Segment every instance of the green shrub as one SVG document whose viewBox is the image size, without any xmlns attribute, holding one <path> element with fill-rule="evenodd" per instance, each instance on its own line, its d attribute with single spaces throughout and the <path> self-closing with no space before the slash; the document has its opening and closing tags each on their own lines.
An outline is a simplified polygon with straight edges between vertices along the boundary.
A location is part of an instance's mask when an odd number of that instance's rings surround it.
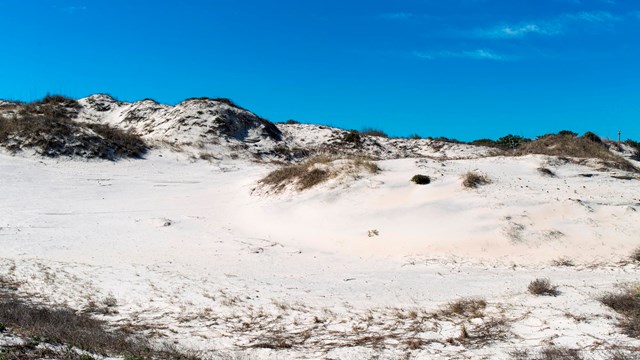
<svg viewBox="0 0 640 360">
<path fill-rule="evenodd" d="M 379 137 L 387 138 L 389 137 L 386 133 L 381 130 L 370 128 L 366 128 L 361 131 L 360 130 L 360 134 L 365 135 Z"/>
<path fill-rule="evenodd" d="M 500 138 L 496 140 L 496 146 L 505 149 L 515 149 L 519 147 L 523 144 L 532 141 L 528 139 L 521 136 L 509 134 Z"/>
</svg>

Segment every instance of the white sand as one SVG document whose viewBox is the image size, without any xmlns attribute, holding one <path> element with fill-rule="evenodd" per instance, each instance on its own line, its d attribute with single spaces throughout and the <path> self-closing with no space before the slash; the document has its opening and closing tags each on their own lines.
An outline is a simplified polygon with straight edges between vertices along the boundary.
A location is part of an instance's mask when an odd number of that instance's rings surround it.
<svg viewBox="0 0 640 360">
<path fill-rule="evenodd" d="M 621 263 L 640 243 L 640 197 L 637 180 L 616 180 L 608 173 L 577 165 L 548 165 L 544 156 L 442 161 L 421 158 L 379 161 L 382 173 L 345 183 L 329 183 L 304 192 L 265 195 L 256 182 L 274 167 L 242 161 L 194 162 L 179 154 L 154 149 L 145 160 L 111 163 L 0 156 L 0 274 L 24 282 L 19 291 L 49 303 L 63 303 L 79 310 L 112 295 L 117 299 L 117 314 L 104 317 L 113 323 L 151 326 L 162 339 L 207 352 L 268 359 L 313 358 L 367 359 L 378 355 L 382 358 L 506 358 L 511 350 L 553 344 L 599 350 L 611 345 L 639 349 L 640 341 L 622 335 L 616 325 L 617 314 L 598 303 L 599 294 L 638 280 L 638 264 Z M 484 319 L 442 318 L 423 320 L 417 332 L 411 310 L 425 314 L 440 310 L 445 303 L 467 296 L 483 296 L 489 304 Z M 495 316 L 511 324 L 504 338 L 477 345 L 445 340 L 458 337 L 463 323 L 473 329 Z M 536 277 L 549 277 L 562 293 L 556 297 L 537 297 L 526 292 L 527 284 Z M 287 350 L 245 348 L 268 341 L 271 336 L 308 340 Z M 471 169 L 486 174 L 493 182 L 476 190 L 463 189 L 460 176 Z M 371 335 L 383 336 L 384 348 L 363 341 L 360 347 L 352 341 Z M 408 181 L 416 173 L 430 175 L 434 181 L 425 187 Z M 438 340 L 413 349 L 407 348 L 407 341 L 413 338 Z M 574 260 L 575 267 L 550 266 L 551 261 L 563 257 Z M 544 177 L 535 169 L 543 165 L 554 171 L 558 177 Z M 369 230 L 377 230 L 380 235 L 368 237 Z"/>
</svg>

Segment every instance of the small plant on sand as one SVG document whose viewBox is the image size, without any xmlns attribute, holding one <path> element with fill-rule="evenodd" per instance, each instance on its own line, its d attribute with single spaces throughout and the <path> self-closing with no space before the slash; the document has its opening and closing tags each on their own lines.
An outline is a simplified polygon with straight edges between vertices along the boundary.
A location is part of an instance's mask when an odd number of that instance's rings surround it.
<svg viewBox="0 0 640 360">
<path fill-rule="evenodd" d="M 551 177 L 555 177 L 555 173 L 551 170 L 547 168 L 541 167 L 539 168 L 537 168 L 537 170 L 541 175 Z"/>
<path fill-rule="evenodd" d="M 575 266 L 575 263 L 570 259 L 565 257 L 561 257 L 561 258 L 556 259 L 551 262 L 552 265 L 558 267 L 570 267 Z"/>
<path fill-rule="evenodd" d="M 604 294 L 600 299 L 600 301 L 607 306 L 624 316 L 624 318 L 619 325 L 623 330 L 626 335 L 636 338 L 640 338 L 640 285 L 628 288 L 621 292 Z"/>
<path fill-rule="evenodd" d="M 284 190 L 288 186 L 293 184 L 300 191 L 308 189 L 333 178 L 350 175 L 356 178 L 363 172 L 374 174 L 381 170 L 374 162 L 361 158 L 334 159 L 324 156 L 319 156 L 309 159 L 302 163 L 284 166 L 273 171 L 259 181 L 260 184 L 265 185 L 278 192 Z"/>
<path fill-rule="evenodd" d="M 632 253 L 630 257 L 633 261 L 640 262 L 640 247 L 637 247 Z"/>
<path fill-rule="evenodd" d="M 487 305 L 486 300 L 482 298 L 464 298 L 448 303 L 444 309 L 443 309 L 442 313 L 446 315 L 457 315 L 470 318 L 478 318 L 483 316 L 483 311 Z"/>
<path fill-rule="evenodd" d="M 476 188 L 482 185 L 489 184 L 490 182 L 489 178 L 485 175 L 477 173 L 478 172 L 469 171 L 462 176 L 463 181 L 462 183 L 465 188 Z"/>
<path fill-rule="evenodd" d="M 557 290 L 557 286 L 551 284 L 550 280 L 546 278 L 539 278 L 532 281 L 528 286 L 528 290 L 531 294 L 538 295 L 545 295 L 556 296 L 560 293 Z"/>
<path fill-rule="evenodd" d="M 416 184 L 421 185 L 425 185 L 430 184 L 431 180 L 430 176 L 417 174 L 412 177 L 411 180 L 413 182 Z"/>
<path fill-rule="evenodd" d="M 516 360 L 583 360 L 584 358 L 577 349 L 566 348 L 566 347 L 549 346 L 535 352 L 527 350 L 517 350 L 510 353 L 511 359 Z"/>
</svg>

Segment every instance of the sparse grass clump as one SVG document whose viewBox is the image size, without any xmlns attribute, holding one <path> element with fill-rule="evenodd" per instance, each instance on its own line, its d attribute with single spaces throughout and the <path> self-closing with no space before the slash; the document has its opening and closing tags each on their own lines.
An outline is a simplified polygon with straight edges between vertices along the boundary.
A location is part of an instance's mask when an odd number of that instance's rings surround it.
<svg viewBox="0 0 640 360">
<path fill-rule="evenodd" d="M 489 178 L 485 175 L 476 172 L 470 171 L 463 175 L 463 181 L 462 183 L 465 188 L 476 188 L 479 186 L 489 184 L 490 182 Z"/>
<path fill-rule="evenodd" d="M 565 348 L 567 347 L 549 346 L 551 347 L 546 347 L 536 352 L 532 352 L 527 350 L 519 350 L 515 351 L 510 354 L 513 360 L 583 360 L 584 358 L 577 349 Z"/>
<path fill-rule="evenodd" d="M 483 311 L 487 305 L 486 300 L 482 298 L 464 298 L 448 303 L 442 313 L 446 315 L 453 315 L 453 314 L 465 317 L 483 317 Z"/>
<path fill-rule="evenodd" d="M 558 267 L 571 267 L 575 266 L 575 263 L 571 259 L 563 257 L 556 259 L 551 262 L 552 265 Z"/>
<path fill-rule="evenodd" d="M 537 170 L 541 175 L 551 177 L 555 177 L 555 173 L 551 170 L 547 168 L 543 167 L 541 167 L 537 168 Z"/>
<path fill-rule="evenodd" d="M 619 324 L 626 335 L 636 338 L 640 338 L 640 286 L 636 286 L 635 288 L 629 288 L 623 291 L 615 293 L 609 293 L 602 296 L 600 300 L 603 304 L 611 308 L 625 317 Z"/>
<path fill-rule="evenodd" d="M 636 262 L 640 262 L 640 247 L 637 247 L 632 253 L 630 257 L 631 259 L 632 260 Z"/>
<path fill-rule="evenodd" d="M 371 136 L 378 137 L 388 138 L 389 137 L 386 133 L 381 130 L 376 129 L 372 128 L 366 128 L 359 132 L 361 133 L 359 134 Z"/>
<path fill-rule="evenodd" d="M 528 286 L 528 290 L 531 294 L 538 295 L 545 295 L 556 296 L 560 293 L 557 290 L 557 286 L 551 284 L 550 280 L 545 278 L 539 278 L 532 281 Z"/>
<path fill-rule="evenodd" d="M 411 180 L 413 182 L 416 184 L 421 185 L 425 185 L 430 184 L 431 180 L 430 176 L 417 174 L 412 177 Z"/>
<path fill-rule="evenodd" d="M 360 172 L 363 171 L 374 174 L 381 170 L 374 162 L 362 158 L 340 159 L 335 160 L 325 156 L 319 156 L 310 159 L 300 164 L 288 165 L 273 171 L 258 182 L 261 184 L 266 185 L 277 191 L 282 191 L 288 186 L 294 184 L 297 190 L 301 191 L 311 188 L 328 180 L 339 176 L 342 174 L 348 174 L 357 177 Z"/>
<path fill-rule="evenodd" d="M 47 343 L 58 343 L 90 352 L 103 355 L 118 355 L 132 358 L 147 359 L 199 359 L 194 355 L 182 353 L 171 347 L 155 348 L 146 338 L 132 337 L 123 331 L 112 329 L 108 330 L 105 323 L 92 317 L 87 314 L 79 313 L 63 307 L 51 308 L 32 304 L 18 298 L 10 293 L 1 293 L 0 298 L 0 320 L 6 327 L 19 331 L 20 336 L 39 339 Z M 15 355 L 17 359 L 30 359 L 35 347 L 6 347 L 10 354 Z M 76 353 L 63 354 L 65 359 L 81 359 L 80 355 Z M 50 353 L 46 358 L 61 358 L 62 354 Z"/>
</svg>

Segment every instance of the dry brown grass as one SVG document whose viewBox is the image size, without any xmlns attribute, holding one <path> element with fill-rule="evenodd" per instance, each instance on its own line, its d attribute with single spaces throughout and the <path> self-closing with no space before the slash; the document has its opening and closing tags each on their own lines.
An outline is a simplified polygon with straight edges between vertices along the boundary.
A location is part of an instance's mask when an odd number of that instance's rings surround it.
<svg viewBox="0 0 640 360">
<path fill-rule="evenodd" d="M 374 174 L 380 171 L 379 167 L 373 162 L 362 158 L 334 159 L 324 156 L 317 156 L 299 164 L 287 165 L 273 171 L 259 181 L 260 184 L 268 186 L 277 192 L 285 189 L 290 185 L 294 185 L 298 191 L 302 191 L 311 188 L 343 173 L 349 173 L 354 175 L 362 171 Z M 336 160 L 343 160 L 345 164 L 333 166 Z"/>
<path fill-rule="evenodd" d="M 91 124 L 81 124 L 67 118 L 61 117 L 33 116 L 26 116 L 0 119 L 0 145 L 13 152 L 17 152 L 29 148 L 33 149 L 41 155 L 50 157 L 67 156 L 78 156 L 88 158 L 98 158 L 112 160 L 127 157 L 141 158 L 146 152 L 148 147 L 139 136 L 107 125 Z"/>
<path fill-rule="evenodd" d="M 483 316 L 483 312 L 487 305 L 485 299 L 481 298 L 463 298 L 458 300 L 448 303 L 444 309 L 443 308 L 442 314 L 447 315 L 456 315 L 466 317 L 468 318 L 481 317 Z"/>
<path fill-rule="evenodd" d="M 545 295 L 556 296 L 560 293 L 557 290 L 557 286 L 551 284 L 550 280 L 545 278 L 539 278 L 532 281 L 528 286 L 528 290 L 531 294 L 538 295 Z"/>
<path fill-rule="evenodd" d="M 49 350 L 53 353 L 43 354 L 48 358 L 81 359 L 79 354 L 69 349 L 75 348 L 102 355 L 119 355 L 129 359 L 159 359 L 194 360 L 202 358 L 195 354 L 184 353 L 168 345 L 156 346 L 147 339 L 142 337 L 133 337 L 123 331 L 114 329 L 107 329 L 105 323 L 86 314 L 76 312 L 70 309 L 62 307 L 53 308 L 32 304 L 16 296 L 10 292 L 0 292 L 0 321 L 7 329 L 11 329 L 21 336 L 39 340 L 45 343 L 51 343 L 64 344 L 67 349 L 64 354 L 56 350 Z M 9 346 L 4 348 L 0 354 L 0 358 L 6 354 L 5 359 L 34 359 L 44 355 L 38 353 L 36 347 L 39 341 L 35 341 L 31 346 Z"/>
<path fill-rule="evenodd" d="M 529 142 L 521 144 L 516 150 L 515 155 L 521 155 L 536 154 L 554 156 L 567 157 L 585 159 L 598 159 L 604 162 L 607 166 L 629 171 L 638 171 L 632 165 L 623 158 L 610 152 L 606 144 L 596 137 L 590 136 L 584 136 L 578 137 L 567 135 L 549 134 Z"/>
<path fill-rule="evenodd" d="M 626 335 L 636 338 L 640 338 L 640 286 L 636 286 L 635 288 L 629 288 L 617 293 L 609 293 L 604 295 L 599 299 L 602 303 L 624 316 L 623 320 L 619 324 Z"/>
<path fill-rule="evenodd" d="M 76 156 L 88 158 L 98 158 L 112 160 L 128 157 L 141 158 L 149 148 L 138 135 L 103 124 L 89 124 L 79 123 L 73 120 L 77 115 L 82 106 L 75 100 L 59 95 L 48 96 L 41 100 L 26 104 L 17 104 L 17 112 L 12 113 L 8 116 L 0 116 L 0 146 L 4 147 L 13 153 L 26 149 L 32 149 L 41 155 L 50 157 L 67 156 Z"/>
<path fill-rule="evenodd" d="M 462 183 L 465 188 L 477 188 L 478 186 L 485 185 L 490 183 L 490 179 L 485 175 L 477 173 L 478 172 L 469 171 L 462 176 Z"/>
</svg>

